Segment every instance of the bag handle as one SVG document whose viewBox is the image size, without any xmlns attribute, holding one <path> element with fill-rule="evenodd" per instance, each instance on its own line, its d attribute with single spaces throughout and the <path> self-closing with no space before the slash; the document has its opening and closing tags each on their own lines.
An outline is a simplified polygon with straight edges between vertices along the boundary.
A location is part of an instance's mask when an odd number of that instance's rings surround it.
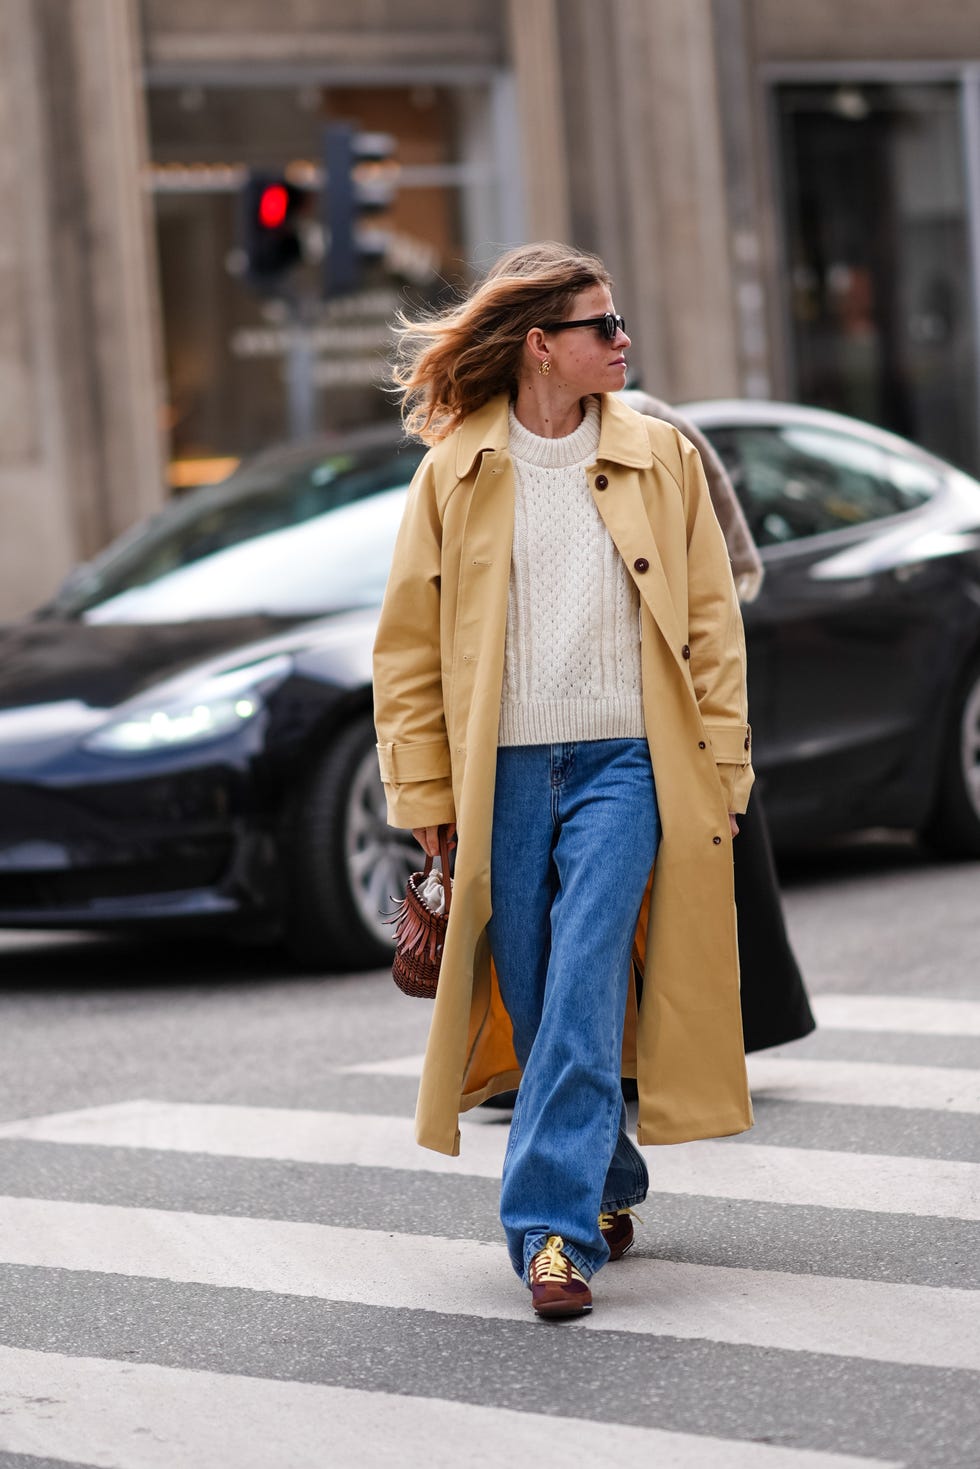
<svg viewBox="0 0 980 1469">
<path fill-rule="evenodd" d="M 444 912 L 447 919 L 450 911 L 452 891 L 452 882 L 450 877 L 449 866 L 448 825 L 438 825 L 439 855 L 443 877 L 444 901 Z M 433 855 L 426 853 L 423 871 L 423 878 L 428 877 L 432 869 L 433 861 Z"/>
</svg>

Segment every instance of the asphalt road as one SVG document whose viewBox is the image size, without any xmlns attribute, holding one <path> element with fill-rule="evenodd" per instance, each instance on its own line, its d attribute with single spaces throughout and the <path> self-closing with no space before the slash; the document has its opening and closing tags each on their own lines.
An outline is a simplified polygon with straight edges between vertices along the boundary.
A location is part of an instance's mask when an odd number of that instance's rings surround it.
<svg viewBox="0 0 980 1469">
<path fill-rule="evenodd" d="M 939 865 L 898 843 L 784 871 L 789 926 L 822 1024 L 807 1041 L 750 1059 L 757 1126 L 744 1138 L 649 1151 L 653 1185 L 633 1253 L 598 1276 L 592 1317 L 560 1325 L 537 1322 L 502 1256 L 495 1202 L 508 1116 L 483 1108 L 466 1120 L 461 1157 L 451 1161 L 415 1148 L 410 1121 L 429 1008 L 398 995 L 386 974 L 303 978 L 273 953 L 210 943 L 141 945 L 75 936 L 0 935 L 0 1469 L 102 1464 L 128 1469 L 326 1469 L 452 1465 L 644 1463 L 668 1469 L 841 1469 L 874 1462 L 925 1469 L 978 1469 L 980 1452 L 980 865 Z"/>
</svg>

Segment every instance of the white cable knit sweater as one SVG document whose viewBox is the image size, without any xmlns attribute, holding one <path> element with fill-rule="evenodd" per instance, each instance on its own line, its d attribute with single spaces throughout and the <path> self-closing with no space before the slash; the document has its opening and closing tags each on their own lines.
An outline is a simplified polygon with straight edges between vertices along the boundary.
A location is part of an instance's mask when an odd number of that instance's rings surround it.
<svg viewBox="0 0 980 1469">
<path fill-rule="evenodd" d="M 590 398 L 582 425 L 567 437 L 552 439 L 531 434 L 510 412 L 510 450 L 515 470 L 515 524 L 509 588 L 504 677 L 498 743 L 505 746 L 619 738 L 641 738 L 645 735 L 641 690 L 638 594 L 593 502 L 585 471 L 594 462 L 600 435 L 599 402 Z"/>
</svg>

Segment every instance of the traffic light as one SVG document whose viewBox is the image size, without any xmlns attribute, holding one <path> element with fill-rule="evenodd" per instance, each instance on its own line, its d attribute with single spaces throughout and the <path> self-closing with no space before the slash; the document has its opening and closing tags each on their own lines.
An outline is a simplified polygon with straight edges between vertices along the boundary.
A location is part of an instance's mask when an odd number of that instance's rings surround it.
<svg viewBox="0 0 980 1469">
<path fill-rule="evenodd" d="M 394 182 L 380 170 L 372 174 L 366 165 L 392 162 L 396 144 L 389 134 L 359 132 L 347 123 L 328 125 L 324 132 L 323 156 L 325 175 L 323 217 L 326 245 L 324 260 L 324 295 L 329 298 L 352 293 L 360 285 L 363 269 L 369 261 L 381 258 L 385 250 L 384 237 L 378 232 L 369 232 L 359 227 L 360 218 L 383 212 L 391 206 L 395 192 Z"/>
<path fill-rule="evenodd" d="M 245 259 L 245 272 L 249 281 L 260 290 L 271 291 L 282 282 L 283 278 L 303 257 L 299 220 L 308 200 L 307 193 L 281 176 L 251 172 L 241 193 L 241 236 Z"/>
</svg>

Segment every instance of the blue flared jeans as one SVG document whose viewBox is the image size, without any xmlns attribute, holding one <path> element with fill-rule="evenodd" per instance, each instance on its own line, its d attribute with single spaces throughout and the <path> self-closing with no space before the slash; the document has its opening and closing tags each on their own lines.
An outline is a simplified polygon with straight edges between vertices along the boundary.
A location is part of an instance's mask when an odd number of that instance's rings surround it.
<svg viewBox="0 0 980 1469">
<path fill-rule="evenodd" d="M 561 1235 L 567 1254 L 588 1279 L 609 1257 L 597 1220 L 600 1212 L 634 1205 L 645 1197 L 650 1180 L 642 1156 L 626 1134 L 621 1084 L 621 1051 L 635 924 L 659 842 L 660 828 L 651 760 L 645 739 L 616 739 L 498 749 L 492 838 L 490 946 L 523 1074 L 513 1113 L 501 1188 L 501 1218 L 513 1267 L 525 1281 L 530 1260 L 551 1234 Z"/>
</svg>

